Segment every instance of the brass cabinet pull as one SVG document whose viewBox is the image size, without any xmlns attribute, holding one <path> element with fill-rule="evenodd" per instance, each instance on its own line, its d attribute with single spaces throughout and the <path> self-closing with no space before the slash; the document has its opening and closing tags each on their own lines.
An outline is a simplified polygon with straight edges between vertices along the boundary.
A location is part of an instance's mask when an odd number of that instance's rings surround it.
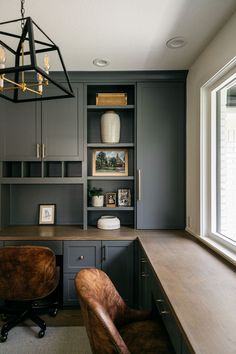
<svg viewBox="0 0 236 354">
<path fill-rule="evenodd" d="M 137 180 L 138 178 L 137 185 L 138 188 L 137 193 L 137 200 L 140 201 L 141 201 L 141 171 L 142 170 L 138 169 L 138 174 L 137 178 L 138 176 Z"/>
<path fill-rule="evenodd" d="M 37 159 L 40 159 L 40 144 L 36 144 L 36 155 Z"/>
<path fill-rule="evenodd" d="M 45 144 L 42 144 L 42 157 L 44 160 L 45 156 Z"/>
<path fill-rule="evenodd" d="M 141 277 L 149 277 L 149 274 L 144 272 L 142 274 L 141 272 Z"/>
</svg>

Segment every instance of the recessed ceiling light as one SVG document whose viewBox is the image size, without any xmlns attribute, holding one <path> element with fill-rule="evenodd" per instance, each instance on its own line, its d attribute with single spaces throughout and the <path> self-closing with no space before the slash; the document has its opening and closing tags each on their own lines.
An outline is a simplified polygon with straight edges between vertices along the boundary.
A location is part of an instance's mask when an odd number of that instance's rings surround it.
<svg viewBox="0 0 236 354">
<path fill-rule="evenodd" d="M 101 58 L 97 58 L 93 60 L 93 63 L 95 66 L 102 67 L 108 66 L 110 63 L 111 62 L 107 59 Z"/>
<path fill-rule="evenodd" d="M 172 38 L 166 42 L 166 46 L 169 48 L 173 49 L 180 48 L 184 47 L 187 43 L 186 39 L 183 37 L 175 37 L 173 38 Z"/>
</svg>

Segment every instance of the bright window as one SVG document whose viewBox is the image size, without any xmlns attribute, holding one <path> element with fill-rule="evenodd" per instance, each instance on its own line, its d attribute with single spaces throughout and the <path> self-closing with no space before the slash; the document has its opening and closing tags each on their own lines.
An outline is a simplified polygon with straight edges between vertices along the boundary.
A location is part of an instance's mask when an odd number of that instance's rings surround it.
<svg viewBox="0 0 236 354">
<path fill-rule="evenodd" d="M 235 263 L 236 261 L 236 64 L 236 58 L 230 67 L 216 75 L 203 86 L 201 90 L 201 174 L 201 223 L 200 238 L 205 242 L 229 259 Z"/>
<path fill-rule="evenodd" d="M 216 91 L 216 124 L 214 125 L 216 129 L 216 140 L 215 138 L 216 146 L 216 196 L 215 200 L 216 202 L 215 209 L 216 221 L 216 234 L 227 238 L 232 241 L 236 241 L 236 79 L 234 81 Z"/>
</svg>

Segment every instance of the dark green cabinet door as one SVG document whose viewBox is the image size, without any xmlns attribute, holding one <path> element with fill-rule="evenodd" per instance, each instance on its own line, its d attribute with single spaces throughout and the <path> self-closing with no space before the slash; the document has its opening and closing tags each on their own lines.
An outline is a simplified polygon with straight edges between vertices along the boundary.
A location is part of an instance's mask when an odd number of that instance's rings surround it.
<svg viewBox="0 0 236 354">
<path fill-rule="evenodd" d="M 122 296 L 124 300 L 129 306 L 133 306 L 134 294 L 133 295 L 134 287 L 134 245 L 133 241 L 102 241 L 102 268 L 107 274 L 110 278 L 121 296 Z"/>
<path fill-rule="evenodd" d="M 77 272 L 84 268 L 101 268 L 101 241 L 64 241 L 63 269 L 63 306 L 79 306 L 79 303 L 74 281 Z"/>
<path fill-rule="evenodd" d="M 23 103 L 17 104 L 3 100 L 1 101 L 1 114 L 0 118 L 1 122 L 1 144 L 0 142 L 1 150 L 1 160 L 5 161 L 38 160 L 39 156 L 37 158 L 37 144 L 41 144 L 41 118 L 39 109 L 39 105 L 34 102 Z"/>
<path fill-rule="evenodd" d="M 83 154 L 83 100 L 82 96 L 83 92 L 83 87 L 81 83 L 73 86 L 75 97 L 71 98 L 45 101 L 42 104 L 42 130 L 43 158 L 45 160 L 60 160 L 64 161 L 69 160 L 83 160 Z M 52 88 L 51 90 L 56 90 Z"/>
<path fill-rule="evenodd" d="M 138 84 L 137 93 L 137 160 L 138 178 L 137 185 L 138 189 L 137 214 L 137 228 L 142 229 L 181 229 L 185 227 L 185 82 L 159 82 L 157 83 L 142 83 Z"/>
<path fill-rule="evenodd" d="M 151 290 L 150 275 L 149 265 L 146 256 L 139 246 L 138 265 L 138 298 L 139 308 L 141 309 L 150 311 L 152 308 Z"/>
</svg>

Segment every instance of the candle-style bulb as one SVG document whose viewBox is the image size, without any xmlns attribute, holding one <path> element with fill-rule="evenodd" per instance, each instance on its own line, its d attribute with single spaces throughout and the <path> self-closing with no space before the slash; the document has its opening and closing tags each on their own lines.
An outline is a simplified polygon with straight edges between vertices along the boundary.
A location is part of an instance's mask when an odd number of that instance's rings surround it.
<svg viewBox="0 0 236 354">
<path fill-rule="evenodd" d="M 44 68 L 46 73 L 49 74 L 50 64 L 49 56 L 46 54 L 44 57 Z"/>
<path fill-rule="evenodd" d="M 0 69 L 4 69 L 5 67 L 6 57 L 6 53 L 5 49 L 1 46 L 0 47 Z M 4 87 L 4 74 L 0 75 L 0 91 L 2 91 Z"/>
<path fill-rule="evenodd" d="M 0 68 L 5 68 L 6 57 L 6 53 L 5 49 L 1 46 L 0 47 Z"/>
<path fill-rule="evenodd" d="M 41 95 L 43 92 L 43 76 L 39 73 L 37 73 L 38 88 L 38 91 Z"/>
</svg>

